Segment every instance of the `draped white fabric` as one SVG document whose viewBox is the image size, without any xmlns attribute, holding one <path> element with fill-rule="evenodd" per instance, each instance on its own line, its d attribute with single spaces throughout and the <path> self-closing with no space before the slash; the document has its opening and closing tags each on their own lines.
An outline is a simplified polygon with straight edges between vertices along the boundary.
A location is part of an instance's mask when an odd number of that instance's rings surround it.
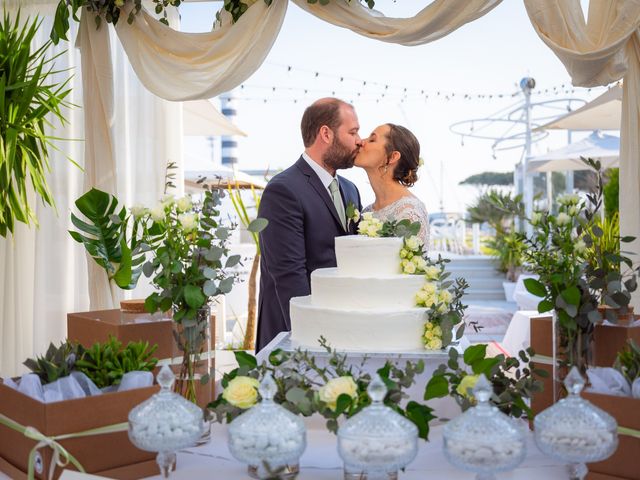
<svg viewBox="0 0 640 480">
<path fill-rule="evenodd" d="M 82 171 L 67 160 L 67 155 L 82 165 L 83 142 L 77 140 L 55 142 L 61 151 L 50 150 L 51 173 L 48 177 L 57 209 L 45 206 L 32 194 L 30 200 L 36 211 L 39 228 L 17 224 L 14 234 L 0 241 L 0 375 L 12 375 L 21 371 L 21 363 L 35 352 L 43 352 L 50 341 L 61 341 L 66 335 L 66 312 L 87 310 L 86 264 L 82 248 L 73 244 L 66 230 L 72 228 L 68 214 L 72 202 L 81 194 Z M 40 45 L 48 39 L 54 3 L 21 1 L 22 16 L 38 14 L 44 18 L 42 27 L 37 34 L 33 44 Z M 77 107 L 63 110 L 69 122 L 65 127 L 56 123 L 54 133 L 49 128 L 48 133 L 64 138 L 83 139 L 83 111 Z M 49 50 L 48 55 L 62 54 L 56 64 L 58 70 L 75 69 L 79 60 L 77 53 L 65 43 Z M 71 95 L 67 98 L 70 103 L 82 105 L 82 78 L 78 75 L 70 79 Z M 56 74 L 55 81 L 64 81 L 73 74 L 73 70 Z M 4 3 L 9 12 L 15 12 L 18 2 L 13 5 Z M 73 35 L 78 28 L 74 23 L 71 27 Z"/>
<path fill-rule="evenodd" d="M 117 25 L 118 35 L 133 67 L 143 84 L 153 93 L 168 100 L 189 100 L 212 97 L 231 90 L 248 78 L 263 62 L 271 48 L 281 28 L 288 4 L 288 0 L 274 0 L 269 7 L 261 0 L 252 5 L 234 25 L 229 22 L 209 33 L 187 33 L 177 31 L 164 25 L 143 10 L 132 25 L 122 22 Z"/>
<path fill-rule="evenodd" d="M 84 83 L 89 95 L 83 99 L 83 82 L 87 81 L 80 65 L 90 56 L 73 47 L 80 26 L 71 21 L 70 43 L 62 42 L 46 55 L 67 52 L 56 60 L 56 69 L 72 68 L 56 77 L 58 81 L 71 77 L 69 102 L 79 106 L 66 110 L 67 126 L 55 125 L 50 135 L 76 140 L 55 142 L 62 152 L 50 150 L 52 171 L 49 180 L 56 203 L 56 209 L 45 206 L 33 195 L 33 205 L 37 205 L 38 228 L 18 224 L 14 235 L 0 240 L 0 376 L 13 375 L 23 372 L 22 362 L 31 355 L 44 353 L 49 342 L 59 342 L 66 337 L 66 313 L 90 309 L 88 285 L 96 283 L 88 281 L 87 263 L 83 247 L 72 240 L 67 231 L 74 228 L 70 221 L 70 212 L 75 210 L 74 201 L 92 185 L 116 193 L 125 204 L 141 203 L 152 206 L 160 198 L 164 184 L 164 167 L 169 160 L 181 164 L 182 138 L 172 133 L 181 131 L 181 104 L 161 100 L 143 87 L 132 70 L 114 33 L 104 35 L 111 28 L 89 28 L 86 34 L 102 39 L 107 45 L 93 42 L 92 57 L 96 64 L 86 70 L 96 72 L 102 84 L 99 90 L 93 82 Z M 20 6 L 23 14 L 39 15 L 44 19 L 34 43 L 40 45 L 48 39 L 57 0 L 21 0 L 17 2 L 3 2 L 9 12 Z M 110 117 L 106 115 L 102 96 L 105 90 L 113 92 Z M 112 61 L 104 62 L 104 52 L 111 49 Z M 67 155 L 83 167 L 84 172 L 68 161 Z M 106 308 L 106 304 L 94 303 L 90 308 Z M 90 132 L 85 133 L 85 111 Z M 144 296 L 135 292 L 129 296 Z"/>
<path fill-rule="evenodd" d="M 435 0 L 411 18 L 397 18 L 387 17 L 376 11 L 370 9 L 356 1 L 333 1 L 326 5 L 322 5 L 318 3 L 310 4 L 305 0 L 291 0 L 299 7 L 325 21 L 337 26 L 349 29 L 359 34 L 373 39 L 410 46 L 424 44 L 438 39 L 447 35 L 463 25 L 484 15 L 499 4 L 503 0 Z"/>
<path fill-rule="evenodd" d="M 579 0 L 568 0 L 561 2 L 554 0 L 525 0 L 525 5 L 533 25 L 541 39 L 547 44 L 563 63 L 571 76 L 574 85 L 587 87 L 608 84 L 624 77 L 621 128 L 620 177 L 620 212 L 621 234 L 634 236 L 638 238 L 631 246 L 625 244 L 625 249 L 640 254 L 640 144 L 639 138 L 640 114 L 640 3 L 636 0 L 591 0 L 586 22 Z M 632 297 L 635 308 L 640 308 L 640 291 Z"/>
</svg>

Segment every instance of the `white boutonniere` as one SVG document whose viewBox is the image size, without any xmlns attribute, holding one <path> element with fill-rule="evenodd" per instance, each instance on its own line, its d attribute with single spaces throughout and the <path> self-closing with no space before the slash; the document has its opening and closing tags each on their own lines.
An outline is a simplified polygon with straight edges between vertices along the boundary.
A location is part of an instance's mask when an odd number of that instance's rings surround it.
<svg viewBox="0 0 640 480">
<path fill-rule="evenodd" d="M 347 220 L 347 228 L 348 230 L 352 222 L 356 223 L 360 221 L 361 215 L 359 211 L 353 202 L 349 202 L 346 207 L 345 212 Z"/>
</svg>

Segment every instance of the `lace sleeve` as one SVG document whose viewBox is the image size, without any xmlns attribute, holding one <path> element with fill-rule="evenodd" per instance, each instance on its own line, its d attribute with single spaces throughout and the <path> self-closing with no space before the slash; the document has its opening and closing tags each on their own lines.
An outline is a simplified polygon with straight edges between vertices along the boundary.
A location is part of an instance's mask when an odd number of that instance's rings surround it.
<svg viewBox="0 0 640 480">
<path fill-rule="evenodd" d="M 407 219 L 413 222 L 419 222 L 421 226 L 418 236 L 421 238 L 425 246 L 425 254 L 429 246 L 429 227 L 428 214 L 425 205 L 418 199 L 414 197 L 404 197 L 408 200 L 396 202 L 394 210 L 391 214 L 392 217 L 398 220 Z"/>
</svg>

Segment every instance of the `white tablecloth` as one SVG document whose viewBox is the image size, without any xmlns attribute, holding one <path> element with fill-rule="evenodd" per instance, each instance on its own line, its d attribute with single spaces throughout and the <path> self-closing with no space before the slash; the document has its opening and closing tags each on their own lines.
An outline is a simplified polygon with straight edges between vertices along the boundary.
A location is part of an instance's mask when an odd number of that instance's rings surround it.
<svg viewBox="0 0 640 480">
<path fill-rule="evenodd" d="M 517 356 L 518 351 L 526 349 L 530 346 L 530 319 L 542 315 L 536 310 L 520 310 L 515 312 L 508 327 L 503 340 L 500 345 L 503 351 L 511 356 Z"/>
</svg>

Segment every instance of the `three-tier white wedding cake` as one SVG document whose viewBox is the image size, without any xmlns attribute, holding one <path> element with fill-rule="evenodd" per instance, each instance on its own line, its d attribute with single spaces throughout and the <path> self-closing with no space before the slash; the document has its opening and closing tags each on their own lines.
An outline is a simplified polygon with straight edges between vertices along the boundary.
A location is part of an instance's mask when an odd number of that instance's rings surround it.
<svg viewBox="0 0 640 480">
<path fill-rule="evenodd" d="M 424 275 L 401 275 L 399 253 L 403 245 L 403 238 L 391 237 L 384 238 L 355 235 L 335 238 L 336 267 L 319 269 L 311 273 L 311 296 L 295 297 L 290 300 L 291 338 L 296 345 L 319 348 L 318 340 L 322 335 L 334 349 L 374 352 L 388 352 L 418 350 L 423 348 L 422 338 L 426 312 L 425 308 L 415 307 L 415 296 L 424 283 Z"/>
</svg>

